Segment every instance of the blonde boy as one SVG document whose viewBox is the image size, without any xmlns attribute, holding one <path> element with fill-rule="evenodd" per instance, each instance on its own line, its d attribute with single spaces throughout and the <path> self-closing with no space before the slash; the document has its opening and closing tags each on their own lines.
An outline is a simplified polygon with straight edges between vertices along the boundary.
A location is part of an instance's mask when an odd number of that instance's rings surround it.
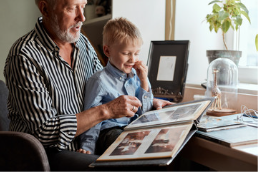
<svg viewBox="0 0 258 172">
<path fill-rule="evenodd" d="M 120 96 L 127 95 L 133 96 L 142 102 L 142 107 L 137 107 L 133 106 L 132 111 L 136 113 L 134 117 L 125 117 L 103 121 L 87 131 L 80 136 L 81 146 L 80 152 L 89 154 L 93 153 L 98 154 L 102 154 L 115 140 L 121 133 L 126 125 L 143 113 L 151 109 L 153 104 L 153 97 L 150 84 L 147 75 L 147 67 L 139 60 L 139 56 L 143 41 L 139 30 L 134 24 L 125 18 L 114 18 L 116 19 L 109 20 L 104 27 L 103 36 L 103 50 L 105 54 L 109 59 L 107 66 L 102 70 L 94 74 L 87 82 L 85 94 L 84 109 L 88 109 L 108 102 Z M 129 108 L 127 107 L 118 107 L 121 108 Z"/>
</svg>

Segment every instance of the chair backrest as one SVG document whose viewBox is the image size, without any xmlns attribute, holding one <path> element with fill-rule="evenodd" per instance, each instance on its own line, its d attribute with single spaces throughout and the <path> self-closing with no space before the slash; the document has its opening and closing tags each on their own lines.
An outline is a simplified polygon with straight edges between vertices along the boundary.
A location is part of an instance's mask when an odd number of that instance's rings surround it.
<svg viewBox="0 0 258 172">
<path fill-rule="evenodd" d="M 8 90 L 5 83 L 1 80 L 0 81 L 0 131 L 8 131 L 9 129 L 9 124 L 8 113 L 7 104 L 8 94 Z"/>
</svg>

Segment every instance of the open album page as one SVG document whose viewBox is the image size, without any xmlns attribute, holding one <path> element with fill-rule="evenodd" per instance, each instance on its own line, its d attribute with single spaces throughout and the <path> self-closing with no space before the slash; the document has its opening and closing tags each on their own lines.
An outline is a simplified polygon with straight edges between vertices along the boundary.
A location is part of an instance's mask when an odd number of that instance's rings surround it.
<svg viewBox="0 0 258 172">
<path fill-rule="evenodd" d="M 188 104 L 185 104 L 162 109 L 158 110 L 150 111 L 145 113 L 139 117 L 125 128 L 125 130 L 128 130 L 142 128 L 146 128 L 159 125 L 160 126 L 166 124 L 174 124 L 179 123 L 196 120 L 203 112 L 210 102 L 211 101 L 207 100 L 205 101 Z"/>
<path fill-rule="evenodd" d="M 192 126 L 192 123 L 181 125 L 176 125 L 169 127 L 161 127 L 149 129 L 136 130 L 130 131 L 124 131 L 110 147 L 106 151 L 97 161 L 103 161 L 124 160 L 147 159 L 172 157 L 178 150 L 182 144 L 190 130 Z"/>
</svg>

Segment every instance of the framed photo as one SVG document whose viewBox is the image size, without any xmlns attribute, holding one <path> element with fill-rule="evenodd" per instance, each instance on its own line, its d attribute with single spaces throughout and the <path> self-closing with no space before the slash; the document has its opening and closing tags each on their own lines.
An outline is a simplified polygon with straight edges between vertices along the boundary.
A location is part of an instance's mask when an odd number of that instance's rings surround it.
<svg viewBox="0 0 258 172">
<path fill-rule="evenodd" d="M 190 40 L 183 40 L 181 41 L 151 41 L 148 62 L 148 76 L 151 84 L 154 97 L 161 98 L 165 98 L 171 100 L 175 102 L 179 102 L 183 99 L 184 89 L 187 74 L 188 64 L 188 60 L 189 48 Z"/>
</svg>

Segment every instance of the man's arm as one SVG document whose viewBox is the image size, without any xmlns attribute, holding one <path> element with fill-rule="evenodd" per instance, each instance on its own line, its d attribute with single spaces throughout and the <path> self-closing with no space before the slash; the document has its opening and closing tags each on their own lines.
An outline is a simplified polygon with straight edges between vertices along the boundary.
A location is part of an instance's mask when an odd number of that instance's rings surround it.
<svg viewBox="0 0 258 172">
<path fill-rule="evenodd" d="M 47 78 L 42 76 L 45 74 L 40 71 L 39 67 L 36 67 L 33 62 L 23 55 L 16 55 L 18 56 L 8 57 L 5 69 L 5 73 L 6 83 L 8 87 L 9 91 L 9 109 L 11 122 L 13 127 L 12 129 L 16 131 L 21 131 L 29 133 L 35 136 L 45 147 L 52 146 L 56 147 L 59 149 L 67 149 L 67 148 L 74 138 L 77 128 L 77 120 L 75 114 L 69 113 L 64 114 L 58 110 L 53 106 L 55 101 L 60 101 L 58 100 L 52 100 L 50 95 L 54 93 L 48 90 Z"/>
<path fill-rule="evenodd" d="M 141 107 L 141 102 L 136 98 L 137 97 L 124 95 L 119 97 L 112 101 L 102 105 L 91 108 L 80 113 L 76 115 L 77 119 L 77 129 L 76 136 L 78 136 L 79 135 L 93 126 L 104 120 L 109 119 L 124 117 L 133 117 L 135 113 L 131 110 L 133 106 L 137 107 Z"/>
</svg>

